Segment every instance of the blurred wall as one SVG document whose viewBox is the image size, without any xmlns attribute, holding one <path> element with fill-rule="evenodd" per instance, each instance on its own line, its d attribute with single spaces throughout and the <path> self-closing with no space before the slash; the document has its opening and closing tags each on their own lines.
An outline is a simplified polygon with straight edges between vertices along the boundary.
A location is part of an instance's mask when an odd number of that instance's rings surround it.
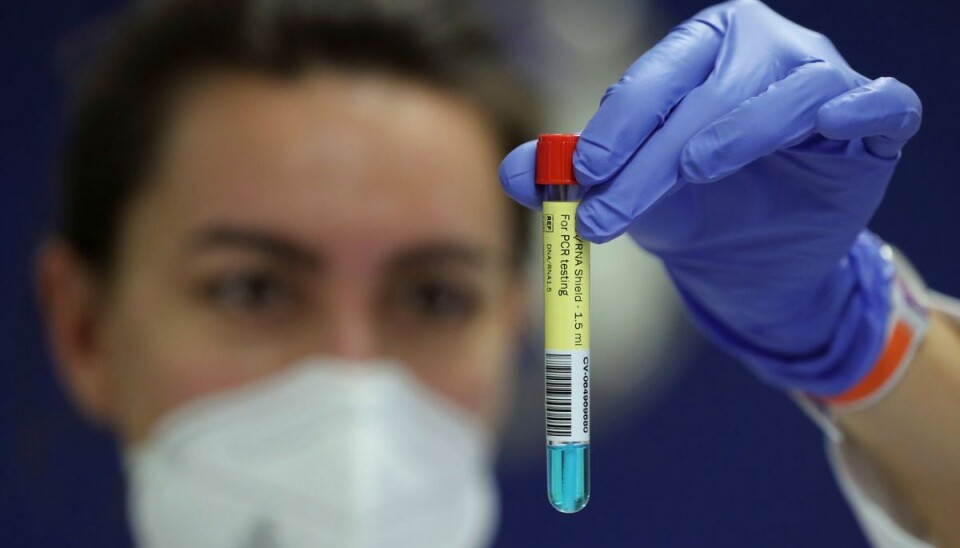
<svg viewBox="0 0 960 548">
<path fill-rule="evenodd" d="M 74 52 L 61 49 L 66 36 L 77 31 L 80 22 L 88 22 L 121 4 L 116 0 L 30 2 L 26 0 L 0 1 L 0 55 L 2 71 L 0 118 L 0 298 L 0 452 L 0 546 L 21 547 L 86 546 L 125 546 L 129 541 L 123 520 L 122 485 L 113 442 L 75 417 L 55 385 L 33 299 L 32 260 L 38 237 L 48 227 L 54 162 L 63 123 L 64 82 L 62 69 Z"/>
<path fill-rule="evenodd" d="M 835 488 L 823 458 L 820 435 L 784 397 L 760 385 L 732 361 L 704 347 L 688 357 L 685 372 L 652 409 L 637 407 L 624 430 L 606 433 L 594 443 L 594 498 L 586 512 L 566 517 L 549 510 L 544 497 L 544 472 L 540 463 L 501 466 L 505 513 L 499 546 L 583 545 L 588 546 L 864 546 L 864 541 Z M 74 416 L 56 388 L 35 313 L 30 276 L 32 252 L 49 216 L 52 164 L 63 121 L 63 82 L 57 67 L 77 52 L 57 50 L 70 31 L 121 4 L 116 0 L 10 0 L 0 3 L 0 53 L 2 65 L 0 132 L 0 382 L 0 546 L 122 546 L 130 543 L 124 526 L 119 465 L 111 440 Z M 876 231 L 900 246 L 915 262 L 933 287 L 960 296 L 960 261 L 952 255 L 960 191 L 952 165 L 960 139 L 952 124 L 960 123 L 958 40 L 954 25 L 960 10 L 951 2 L 772 0 L 771 5 L 786 15 L 831 37 L 853 66 L 868 76 L 895 75 L 915 88 L 925 103 L 924 128 L 908 148 L 888 198 L 872 225 Z M 691 0 L 667 0 L 627 12 L 651 18 L 637 28 L 657 35 L 707 4 Z M 515 48 L 536 48 L 524 40 L 538 5 L 489 0 L 500 9 Z M 599 96 L 609 82 L 571 82 Z"/>
</svg>

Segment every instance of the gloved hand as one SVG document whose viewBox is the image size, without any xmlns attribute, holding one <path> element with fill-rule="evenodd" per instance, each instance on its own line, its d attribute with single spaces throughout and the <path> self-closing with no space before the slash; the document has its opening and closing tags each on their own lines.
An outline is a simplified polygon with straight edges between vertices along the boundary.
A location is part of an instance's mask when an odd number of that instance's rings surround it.
<svg viewBox="0 0 960 548">
<path fill-rule="evenodd" d="M 604 95 L 599 108 L 582 133 L 573 162 L 577 180 L 588 189 L 576 215 L 579 233 L 593 242 L 605 242 L 627 231 L 637 243 L 661 258 L 697 324 L 716 342 L 752 367 L 759 376 L 780 387 L 827 396 L 845 391 L 867 373 L 882 348 L 890 306 L 891 264 L 882 254 L 879 241 L 863 229 L 881 200 L 904 145 L 920 128 L 921 104 L 913 90 L 892 78 L 868 79 L 851 69 L 826 37 L 788 21 L 758 1 L 741 0 L 710 7 L 679 26 L 632 65 Z M 535 142 L 516 148 L 502 163 L 502 185 L 513 198 L 533 208 L 541 201 L 533 181 Z"/>
</svg>

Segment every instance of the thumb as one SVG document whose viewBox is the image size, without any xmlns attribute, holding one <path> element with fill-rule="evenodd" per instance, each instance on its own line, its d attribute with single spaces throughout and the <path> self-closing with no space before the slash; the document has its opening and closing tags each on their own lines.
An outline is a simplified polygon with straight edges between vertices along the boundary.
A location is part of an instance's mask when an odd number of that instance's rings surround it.
<svg viewBox="0 0 960 548">
<path fill-rule="evenodd" d="M 535 185 L 535 174 L 537 141 L 533 140 L 520 145 L 508 154 L 501 163 L 499 174 L 501 184 L 506 193 L 517 202 L 531 209 L 540 209 L 541 201 Z"/>
</svg>

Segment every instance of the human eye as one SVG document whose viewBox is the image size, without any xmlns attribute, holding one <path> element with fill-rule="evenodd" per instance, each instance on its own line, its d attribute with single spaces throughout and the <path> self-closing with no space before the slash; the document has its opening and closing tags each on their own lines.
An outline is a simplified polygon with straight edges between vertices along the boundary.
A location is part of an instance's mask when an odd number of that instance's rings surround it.
<svg viewBox="0 0 960 548">
<path fill-rule="evenodd" d="M 208 303 L 223 312 L 251 319 L 274 319 L 292 312 L 297 304 L 297 292 L 294 283 L 285 276 L 267 269 L 240 269 L 215 275 L 202 283 L 202 295 Z"/>
<path fill-rule="evenodd" d="M 427 326 L 435 326 L 455 324 L 465 322 L 477 315 L 481 304 L 481 297 L 478 290 L 463 282 L 457 282 L 440 278 L 425 278 L 410 282 L 401 289 L 397 301 L 398 313 L 408 321 Z"/>
</svg>

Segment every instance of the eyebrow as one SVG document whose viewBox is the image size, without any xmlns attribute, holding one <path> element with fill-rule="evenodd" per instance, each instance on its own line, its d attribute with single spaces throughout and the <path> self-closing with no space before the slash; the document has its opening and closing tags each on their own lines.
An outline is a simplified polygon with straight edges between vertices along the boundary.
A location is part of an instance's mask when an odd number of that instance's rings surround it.
<svg viewBox="0 0 960 548">
<path fill-rule="evenodd" d="M 312 270 L 317 270 L 321 265 L 320 257 L 308 250 L 282 237 L 263 230 L 228 226 L 214 226 L 202 230 L 194 237 L 192 247 L 198 251 L 221 247 L 246 249 L 271 256 L 281 261 Z"/>
<path fill-rule="evenodd" d="M 403 269 L 430 266 L 440 266 L 451 263 L 460 263 L 467 266 L 480 267 L 491 261 L 492 257 L 490 251 L 480 246 L 455 243 L 441 243 L 437 244 L 430 244 L 403 251 L 390 260 L 389 265 L 394 269 Z"/>
</svg>

